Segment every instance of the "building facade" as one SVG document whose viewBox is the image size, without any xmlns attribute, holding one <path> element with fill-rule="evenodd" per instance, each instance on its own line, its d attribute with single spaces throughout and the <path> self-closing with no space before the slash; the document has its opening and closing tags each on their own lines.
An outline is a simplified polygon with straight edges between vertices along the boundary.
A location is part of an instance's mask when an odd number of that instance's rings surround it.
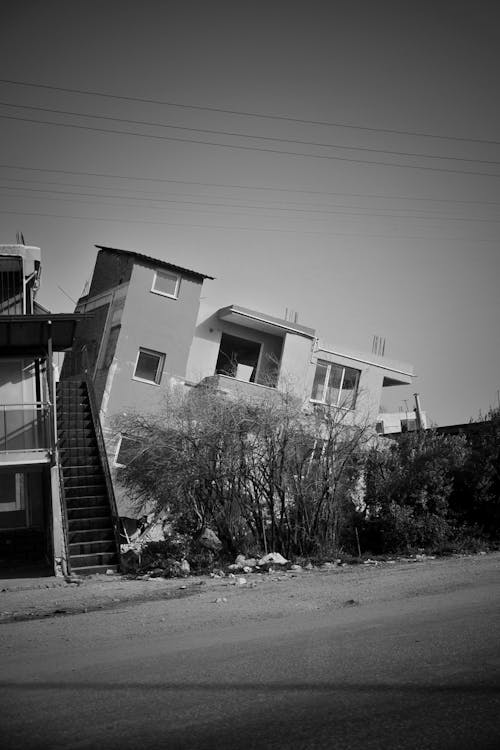
<svg viewBox="0 0 500 750">
<path fill-rule="evenodd" d="M 50 315 L 36 303 L 35 296 L 39 285 L 41 264 L 39 248 L 17 245 L 0 245 L 0 574 L 23 565 L 46 569 L 50 574 L 56 570 L 56 562 L 64 558 L 64 540 L 56 445 L 54 353 L 72 347 L 76 319 L 74 315 Z"/>
<path fill-rule="evenodd" d="M 42 308 L 35 300 L 41 273 L 40 248 L 17 245 L 0 245 L 0 575 L 45 575 L 97 572 L 119 565 L 117 528 L 118 520 L 113 518 L 111 481 L 105 483 L 106 453 L 99 441 L 99 423 L 92 411 L 92 395 L 86 382 L 58 383 L 55 355 L 73 347 L 77 322 L 85 323 L 79 314 L 53 314 Z"/>
<path fill-rule="evenodd" d="M 114 419 L 132 410 L 145 413 L 158 410 L 167 389 L 175 385 L 190 389 L 206 382 L 230 396 L 269 397 L 274 392 L 288 390 L 303 401 L 305 409 L 313 410 L 316 405 L 342 409 L 353 422 L 367 422 L 376 426 L 383 389 L 391 386 L 412 384 L 413 372 L 411 366 L 372 354 L 368 355 L 331 346 L 322 342 L 313 328 L 233 304 L 217 307 L 201 299 L 202 286 L 210 276 L 153 258 L 139 252 L 97 245 L 98 253 L 88 292 L 78 302 L 76 312 L 90 314 L 89 319 L 79 323 L 72 355 L 65 360 L 63 378 L 86 368 L 94 384 L 111 463 L 116 467 L 126 462 L 127 438 L 116 433 Z M 117 496 L 120 515 L 127 516 L 134 514 L 121 492 Z"/>
</svg>

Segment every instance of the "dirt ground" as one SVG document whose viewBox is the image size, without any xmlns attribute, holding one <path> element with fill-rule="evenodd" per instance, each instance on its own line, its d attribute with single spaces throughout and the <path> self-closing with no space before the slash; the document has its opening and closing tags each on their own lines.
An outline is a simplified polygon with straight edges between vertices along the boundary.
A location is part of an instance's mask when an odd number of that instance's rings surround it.
<svg viewBox="0 0 500 750">
<path fill-rule="evenodd" d="M 235 574 L 233 578 L 190 577 L 186 579 L 132 579 L 119 575 L 89 577 L 77 584 L 54 578 L 0 581 L 0 623 L 59 617 L 85 612 L 104 610 L 126 611 L 148 601 L 165 602 L 170 616 L 185 628 L 194 627 L 197 621 L 214 622 L 224 619 L 225 623 L 287 616 L 294 613 L 323 612 L 333 608 L 354 607 L 374 602 L 392 601 L 427 594 L 444 592 L 481 583 L 484 577 L 491 579 L 500 574 L 500 553 L 432 559 L 424 558 L 417 561 L 401 560 L 391 563 L 366 564 L 264 573 Z"/>
</svg>

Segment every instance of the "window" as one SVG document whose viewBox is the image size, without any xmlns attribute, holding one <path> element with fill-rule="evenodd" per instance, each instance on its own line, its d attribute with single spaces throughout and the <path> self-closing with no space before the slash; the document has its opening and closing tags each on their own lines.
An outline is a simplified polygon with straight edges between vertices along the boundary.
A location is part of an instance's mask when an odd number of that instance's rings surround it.
<svg viewBox="0 0 500 750">
<path fill-rule="evenodd" d="M 255 382 L 258 366 L 261 347 L 260 343 L 244 339 L 224 333 L 221 335 L 221 342 L 216 367 L 216 373 L 232 377 L 249 382 Z"/>
<path fill-rule="evenodd" d="M 349 409 L 354 408 L 356 399 L 360 375 L 360 371 L 353 368 L 345 367 L 335 363 L 318 360 L 314 379 L 311 400 L 336 406 Z"/>
<path fill-rule="evenodd" d="M 158 294 L 175 299 L 177 299 L 180 285 L 180 275 L 163 270 L 161 271 L 157 271 L 155 274 L 151 291 Z"/>
<path fill-rule="evenodd" d="M 125 435 L 120 435 L 117 448 L 115 455 L 114 464 L 117 467 L 125 467 L 137 456 L 140 449 L 140 442 L 134 438 L 131 438 Z"/>
<path fill-rule="evenodd" d="M 0 512 L 8 512 L 25 510 L 25 492 L 24 475 L 20 473 L 13 473 L 11 474 L 2 474 L 0 477 Z"/>
<path fill-rule="evenodd" d="M 162 376 L 165 359 L 165 354 L 142 348 L 139 351 L 133 377 L 138 380 L 159 385 Z"/>
</svg>

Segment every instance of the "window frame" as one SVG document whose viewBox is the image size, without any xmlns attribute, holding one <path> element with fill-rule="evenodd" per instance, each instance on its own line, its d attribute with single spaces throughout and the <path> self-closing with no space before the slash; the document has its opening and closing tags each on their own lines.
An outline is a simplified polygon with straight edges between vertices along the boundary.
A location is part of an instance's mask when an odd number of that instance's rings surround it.
<svg viewBox="0 0 500 750">
<path fill-rule="evenodd" d="M 326 367 L 326 373 L 324 383 L 322 389 L 322 399 L 314 398 L 311 394 L 310 401 L 315 404 L 321 404 L 350 411 L 355 410 L 362 371 L 358 369 L 337 362 L 320 359 L 316 359 L 314 377 L 315 379 L 318 365 Z M 333 367 L 341 368 L 342 372 L 338 392 L 337 402 L 335 403 L 326 400 L 326 395 L 329 386 L 331 373 Z M 350 370 L 357 373 L 356 386 L 353 392 L 350 405 L 346 406 L 342 399 L 343 390 L 346 374 L 346 370 Z"/>
<path fill-rule="evenodd" d="M 1 502 L 0 505 L 0 512 L 17 512 L 26 510 L 26 479 L 24 473 L 20 472 L 14 472 L 12 475 L 10 472 L 5 475 L 14 477 L 13 499 Z"/>
<path fill-rule="evenodd" d="M 124 439 L 128 440 L 132 442 L 139 444 L 139 441 L 133 438 L 126 434 L 120 434 L 118 440 L 113 459 L 113 466 L 116 468 L 125 468 L 128 464 L 123 463 L 119 462 L 119 456 L 123 440 Z"/>
<path fill-rule="evenodd" d="M 143 347 L 139 347 L 136 359 L 132 378 L 137 381 L 151 385 L 160 386 L 166 358 L 166 354 L 161 352 Z M 154 356 L 158 357 L 158 365 L 156 371 L 155 379 L 153 380 L 140 377 L 136 374 L 140 356 L 142 353 L 150 356 Z"/>
<path fill-rule="evenodd" d="M 155 294 L 172 299 L 178 299 L 180 287 L 181 279 L 181 275 L 167 270 L 155 271 L 152 286 L 150 291 Z M 169 276 L 173 279 L 175 279 L 175 288 L 174 293 L 169 293 L 156 288 L 155 287 L 157 280 L 158 276 L 162 275 Z"/>
</svg>

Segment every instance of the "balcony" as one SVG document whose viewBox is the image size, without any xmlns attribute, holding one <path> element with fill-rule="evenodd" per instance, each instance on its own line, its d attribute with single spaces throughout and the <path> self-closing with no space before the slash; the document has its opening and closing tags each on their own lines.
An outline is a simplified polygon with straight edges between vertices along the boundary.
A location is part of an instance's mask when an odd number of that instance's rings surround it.
<svg viewBox="0 0 500 750">
<path fill-rule="evenodd" d="M 50 448 L 51 432 L 50 428 L 51 410 L 49 405 L 40 402 L 35 404 L 5 405 L 0 405 L 0 463 L 6 463 L 23 461 L 28 462 L 46 460 Z"/>
<path fill-rule="evenodd" d="M 204 378 L 197 386 L 201 386 L 213 388 L 219 392 L 225 394 L 234 399 L 242 398 L 246 400 L 252 400 L 265 401 L 278 398 L 280 393 L 275 386 L 269 386 L 247 380 L 241 380 L 233 376 L 221 374 L 217 374 Z"/>
</svg>

